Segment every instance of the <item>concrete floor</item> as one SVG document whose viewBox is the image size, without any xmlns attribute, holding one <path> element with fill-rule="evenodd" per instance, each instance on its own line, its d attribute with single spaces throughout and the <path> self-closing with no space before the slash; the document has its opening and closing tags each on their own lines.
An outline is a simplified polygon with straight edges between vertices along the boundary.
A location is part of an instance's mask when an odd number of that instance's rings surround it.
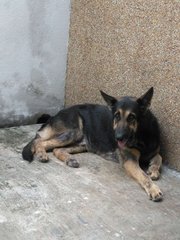
<svg viewBox="0 0 180 240">
<path fill-rule="evenodd" d="M 3 129 L 0 130 L 0 240 L 55 240 L 59 239 L 68 240 L 112 240 L 110 239 L 138 240 L 142 239 L 155 240 L 165 239 L 170 240 L 180 240 L 180 174 L 168 169 L 164 167 L 162 177 L 158 183 L 164 194 L 164 201 L 157 203 L 148 200 L 145 192 L 130 178 L 125 174 L 119 164 L 105 160 L 99 156 L 87 153 L 76 155 L 80 163 L 80 169 L 73 169 L 68 167 L 54 158 L 51 153 L 51 161 L 46 164 L 38 162 L 34 162 L 30 164 L 22 160 L 21 155 L 21 151 L 26 142 L 33 137 L 38 126 L 26 126 L 26 127 Z"/>
</svg>

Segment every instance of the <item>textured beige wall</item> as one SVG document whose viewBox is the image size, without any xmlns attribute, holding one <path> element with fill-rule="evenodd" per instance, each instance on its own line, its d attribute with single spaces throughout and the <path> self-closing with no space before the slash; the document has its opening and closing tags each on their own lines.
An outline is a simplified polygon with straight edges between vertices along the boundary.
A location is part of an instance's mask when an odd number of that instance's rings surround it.
<svg viewBox="0 0 180 240">
<path fill-rule="evenodd" d="M 101 89 L 114 96 L 131 95 L 139 96 L 146 91 L 149 87 L 154 86 L 155 90 L 154 98 L 152 104 L 152 109 L 159 119 L 163 134 L 163 149 L 164 161 L 169 162 L 172 167 L 180 170 L 180 122 L 179 118 L 180 108 L 180 6 L 180 0 L 114 0 L 109 1 L 103 0 L 95 0 L 91 1 L 79 0 L 72 0 L 72 7 L 70 31 L 70 35 L 66 89 L 66 105 L 88 102 L 104 103 L 97 89 Z"/>
</svg>

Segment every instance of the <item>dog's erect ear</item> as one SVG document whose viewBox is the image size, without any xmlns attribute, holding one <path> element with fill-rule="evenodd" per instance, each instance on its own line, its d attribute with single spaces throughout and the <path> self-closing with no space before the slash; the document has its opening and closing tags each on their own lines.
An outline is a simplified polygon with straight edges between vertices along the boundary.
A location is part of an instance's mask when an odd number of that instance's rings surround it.
<svg viewBox="0 0 180 240">
<path fill-rule="evenodd" d="M 146 93 L 139 98 L 137 99 L 137 103 L 140 105 L 142 113 L 143 112 L 144 112 L 149 108 L 151 104 L 151 100 L 153 96 L 153 93 L 154 91 L 152 86 Z"/>
<path fill-rule="evenodd" d="M 117 101 L 117 99 L 109 95 L 108 95 L 102 91 L 100 89 L 100 92 L 102 96 L 106 102 L 110 107 L 113 107 Z"/>
</svg>

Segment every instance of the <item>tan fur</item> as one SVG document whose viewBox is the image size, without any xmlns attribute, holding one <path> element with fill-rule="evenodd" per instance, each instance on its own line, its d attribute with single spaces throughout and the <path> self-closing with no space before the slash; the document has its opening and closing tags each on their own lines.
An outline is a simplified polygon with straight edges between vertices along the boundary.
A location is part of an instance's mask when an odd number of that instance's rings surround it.
<svg viewBox="0 0 180 240">
<path fill-rule="evenodd" d="M 138 124 L 137 126 L 137 122 L 136 119 L 133 123 L 129 123 L 128 124 L 127 119 L 130 113 L 131 114 L 136 115 L 130 112 L 132 111 L 127 110 L 125 111 L 121 110 L 123 109 L 118 109 L 115 113 L 115 114 L 120 113 L 121 119 L 121 120 L 117 122 L 118 121 L 114 120 L 113 127 L 114 129 L 119 128 L 126 128 L 127 126 L 135 132 L 136 132 L 137 128 Z"/>
<path fill-rule="evenodd" d="M 44 142 L 40 139 L 36 139 L 34 142 L 33 147 L 33 152 L 34 152 L 36 157 L 41 161 L 43 162 L 47 162 L 49 159 L 49 158 L 47 154 L 45 149 L 42 144 Z"/>
<path fill-rule="evenodd" d="M 152 178 L 150 179 L 155 180 L 159 179 L 160 175 L 160 170 L 162 163 L 162 157 L 158 154 L 154 156 L 151 160 L 150 165 L 148 169 L 147 174 Z"/>
<path fill-rule="evenodd" d="M 48 127 L 47 127 L 41 131 L 42 130 L 39 131 L 37 135 L 40 136 L 34 140 L 33 147 L 33 151 L 35 154 L 40 160 L 41 161 L 45 162 L 49 160 L 48 156 L 46 152 L 48 150 L 50 150 L 59 147 L 63 147 L 72 144 L 78 140 L 80 140 L 81 139 L 83 135 L 82 128 L 82 121 L 79 117 L 79 122 L 81 129 L 82 130 L 72 131 L 74 132 L 74 136 L 69 138 L 66 139 L 68 140 L 61 140 L 61 138 L 58 138 L 58 135 L 63 134 L 63 132 L 69 132 L 71 131 L 67 129 L 66 130 L 64 126 L 61 127 L 62 132 L 57 132 L 52 130 L 52 128 Z"/>
<path fill-rule="evenodd" d="M 81 118 L 80 117 L 78 118 L 79 124 L 79 128 L 81 132 L 83 129 L 83 122 Z"/>
<path fill-rule="evenodd" d="M 127 118 L 131 112 L 127 110 L 125 111 L 124 112 L 124 118 L 127 119 Z"/>
<path fill-rule="evenodd" d="M 52 128 L 53 127 L 46 127 L 45 130 L 44 128 L 42 132 L 41 130 L 37 132 L 37 135 L 43 140 L 47 140 L 54 136 L 56 133 Z"/>
<path fill-rule="evenodd" d="M 126 126 L 127 124 L 124 117 L 124 111 L 123 113 L 122 109 L 118 109 L 115 113 L 115 115 L 119 113 L 121 118 L 121 120 L 117 122 L 118 121 L 114 120 L 113 127 L 114 129 L 119 128 L 127 127 Z"/>
<path fill-rule="evenodd" d="M 158 201 L 162 199 L 162 193 L 158 186 L 154 184 L 150 177 L 141 169 L 139 165 L 138 160 L 140 156 L 140 152 L 138 150 L 134 149 L 127 149 L 127 147 L 125 151 L 122 151 L 122 155 L 124 162 L 124 167 L 128 174 L 136 180 L 147 193 L 151 200 Z"/>
<path fill-rule="evenodd" d="M 55 148 L 53 151 L 53 153 L 56 157 L 57 158 L 62 161 L 67 161 L 71 159 L 72 158 L 71 154 L 80 153 L 87 151 L 86 146 L 82 146 L 84 145 L 80 146 L 76 146 L 67 148 Z"/>
</svg>

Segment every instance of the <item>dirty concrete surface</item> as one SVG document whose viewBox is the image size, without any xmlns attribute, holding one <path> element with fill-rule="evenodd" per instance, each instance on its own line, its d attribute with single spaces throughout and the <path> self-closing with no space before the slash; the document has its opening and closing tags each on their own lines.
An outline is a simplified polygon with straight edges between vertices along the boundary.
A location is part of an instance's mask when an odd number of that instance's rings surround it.
<svg viewBox="0 0 180 240">
<path fill-rule="evenodd" d="M 125 173 L 119 163 L 107 161 L 96 155 L 88 153 L 77 154 L 77 158 L 80 163 L 80 168 L 76 169 L 72 169 L 54 158 L 50 152 L 51 161 L 45 164 L 35 161 L 30 164 L 22 160 L 21 155 L 22 148 L 34 135 L 36 130 L 39 126 L 36 125 L 32 126 L 23 126 L 19 128 L 0 129 L 0 240 L 54 240 L 58 239 L 69 240 L 106 240 L 117 239 L 130 240 L 139 239 L 157 240 L 161 239 L 176 240 L 180 240 L 180 174 L 163 166 L 162 178 L 157 182 L 164 194 L 164 201 L 159 203 L 154 203 L 148 199 L 145 192 L 129 177 Z"/>
</svg>

